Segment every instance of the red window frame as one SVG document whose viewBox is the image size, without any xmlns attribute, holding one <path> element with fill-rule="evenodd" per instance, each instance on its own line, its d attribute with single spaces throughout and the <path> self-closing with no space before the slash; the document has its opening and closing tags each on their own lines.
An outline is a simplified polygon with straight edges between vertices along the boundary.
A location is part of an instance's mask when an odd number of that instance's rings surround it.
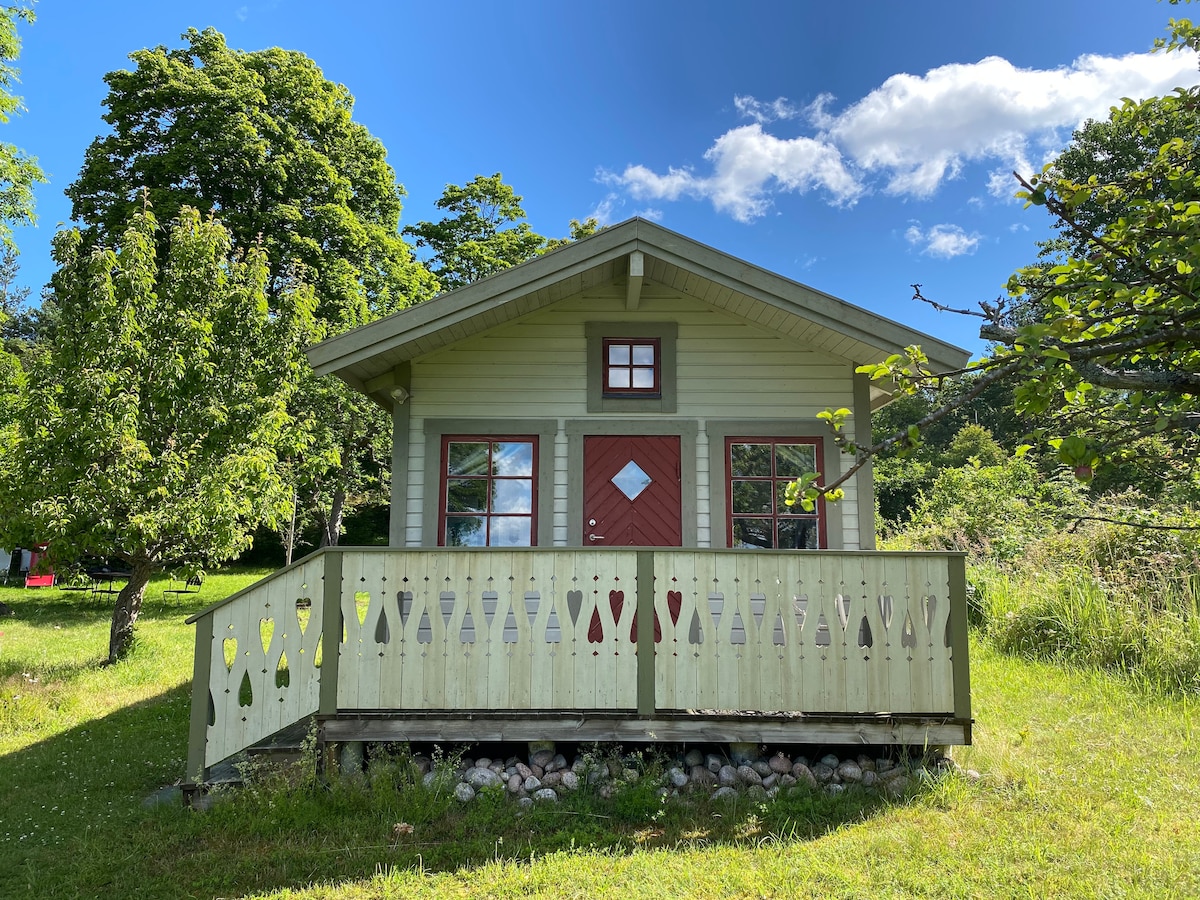
<svg viewBox="0 0 1200 900">
<path fill-rule="evenodd" d="M 737 519 L 771 520 L 772 549 L 778 549 L 779 521 L 814 521 L 817 526 L 817 549 L 828 548 L 825 502 L 823 497 L 818 499 L 816 509 L 811 513 L 804 512 L 800 506 L 786 507 L 780 498 L 783 486 L 796 479 L 797 475 L 780 474 L 775 447 L 779 445 L 804 445 L 813 447 L 817 472 L 824 472 L 823 442 L 820 438 L 733 436 L 725 438 L 725 486 L 727 530 L 727 547 L 734 547 L 734 524 Z M 733 476 L 732 449 L 737 444 L 769 445 L 771 449 L 771 475 L 753 476 Z M 771 484 L 772 507 L 770 512 L 736 512 L 734 508 L 734 482 Z"/>
<path fill-rule="evenodd" d="M 475 546 L 537 546 L 539 447 L 538 435 L 443 435 L 441 443 L 438 531 L 437 546 L 446 546 L 447 520 L 457 518 L 482 518 L 484 522 L 484 544 Z M 531 474 L 508 476 L 494 474 L 492 470 L 491 459 L 495 444 L 506 443 L 531 444 Z M 451 477 L 449 448 L 452 443 L 488 444 L 488 473 L 481 475 L 456 473 Z M 488 507 L 485 511 L 449 512 L 449 484 L 452 479 L 458 481 L 481 481 L 490 484 L 485 491 Z M 530 512 L 492 511 L 491 506 L 496 493 L 490 486 L 498 482 L 526 481 L 531 481 Z M 500 518 L 529 518 L 529 543 L 525 545 L 509 544 L 497 545 L 492 543 L 492 520 Z"/>
<path fill-rule="evenodd" d="M 602 395 L 606 397 L 661 397 L 662 389 L 662 379 L 661 375 L 662 361 L 661 339 L 657 337 L 607 337 L 602 339 Z M 634 363 L 632 349 L 636 346 L 650 346 L 653 350 L 653 367 Z M 653 383 L 651 387 L 632 387 L 634 371 L 652 368 L 653 376 Z M 626 370 L 629 375 L 628 381 L 631 386 L 627 388 L 618 388 L 610 387 L 610 374 L 611 370 Z M 629 349 L 629 364 L 614 364 L 610 363 L 610 348 L 623 346 Z"/>
</svg>

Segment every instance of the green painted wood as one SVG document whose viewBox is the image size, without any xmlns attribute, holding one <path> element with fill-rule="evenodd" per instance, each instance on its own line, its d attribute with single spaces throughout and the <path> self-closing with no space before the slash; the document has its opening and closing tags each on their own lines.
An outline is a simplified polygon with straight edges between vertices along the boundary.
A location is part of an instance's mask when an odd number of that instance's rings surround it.
<svg viewBox="0 0 1200 900">
<path fill-rule="evenodd" d="M 639 716 L 650 717 L 655 713 L 655 655 L 654 632 L 654 552 L 640 550 L 637 554 L 637 664 L 637 708 Z"/>
<path fill-rule="evenodd" d="M 213 615 L 208 613 L 196 622 L 196 632 L 188 747 L 188 758 L 185 781 L 196 784 L 203 784 L 207 774 L 205 759 L 207 736 L 213 629 Z"/>
<path fill-rule="evenodd" d="M 341 638 L 343 629 L 341 603 L 343 556 L 342 551 L 326 548 L 324 557 L 322 639 L 322 663 L 320 673 L 319 714 L 330 715 L 337 713 L 338 679 Z"/>
<path fill-rule="evenodd" d="M 965 554 L 955 554 L 947 557 L 948 577 L 950 592 L 950 625 L 954 679 L 954 695 L 955 717 L 961 721 L 969 723 L 971 718 L 969 663 L 968 617 L 965 558 Z"/>
<path fill-rule="evenodd" d="M 874 502 L 873 465 L 869 460 L 855 476 L 856 485 L 859 541 L 858 545 L 861 550 L 876 550 Z M 853 430 L 855 443 L 863 448 L 872 444 L 871 419 L 870 378 L 867 374 L 855 373 L 853 377 Z"/>
</svg>

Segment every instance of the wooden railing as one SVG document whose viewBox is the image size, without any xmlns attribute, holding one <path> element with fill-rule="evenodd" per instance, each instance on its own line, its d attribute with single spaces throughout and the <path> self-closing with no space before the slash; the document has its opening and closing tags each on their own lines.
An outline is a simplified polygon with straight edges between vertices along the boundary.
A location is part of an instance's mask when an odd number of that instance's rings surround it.
<svg viewBox="0 0 1200 900">
<path fill-rule="evenodd" d="M 969 722 L 964 562 L 959 554 L 560 548 L 501 550 L 338 549 L 322 551 L 196 616 L 197 644 L 189 776 L 309 714 L 351 711 L 473 711 L 572 710 L 640 715 L 689 710 L 942 716 Z"/>
</svg>

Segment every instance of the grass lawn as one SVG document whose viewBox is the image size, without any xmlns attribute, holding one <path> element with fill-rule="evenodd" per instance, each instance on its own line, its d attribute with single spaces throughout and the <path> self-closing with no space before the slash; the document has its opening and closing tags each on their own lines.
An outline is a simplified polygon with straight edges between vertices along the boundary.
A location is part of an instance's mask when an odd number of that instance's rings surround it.
<svg viewBox="0 0 1200 900">
<path fill-rule="evenodd" d="M 972 668 L 976 745 L 954 752 L 961 764 L 984 773 L 980 783 L 952 776 L 904 801 L 886 803 L 864 796 L 801 796 L 762 805 L 660 804 L 649 787 L 604 801 L 588 796 L 523 816 L 504 798 L 484 797 L 464 809 L 444 795 L 413 789 L 398 792 L 382 782 L 341 784 L 326 792 L 265 787 L 229 796 L 204 813 L 145 803 L 147 797 L 183 774 L 193 636 L 184 617 L 253 580 L 246 574 L 209 576 L 201 594 L 164 601 L 152 585 L 133 657 L 116 667 L 99 667 L 107 647 L 109 607 L 82 595 L 50 590 L 0 589 L 0 599 L 17 609 L 17 618 L 0 619 L 0 897 L 290 897 L 323 898 L 489 896 L 752 897 L 1200 897 L 1200 736 L 1196 732 L 1197 700 L 1156 697 L 1110 675 L 1070 671 L 997 653 L 985 642 L 974 642 Z M 392 825 L 404 820 L 415 832 L 393 844 Z"/>
</svg>

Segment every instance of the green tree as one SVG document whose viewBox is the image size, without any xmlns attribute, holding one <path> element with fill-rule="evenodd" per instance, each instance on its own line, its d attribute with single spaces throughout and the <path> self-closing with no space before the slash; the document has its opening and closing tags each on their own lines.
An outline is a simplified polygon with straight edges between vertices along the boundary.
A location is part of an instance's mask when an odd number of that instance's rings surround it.
<svg viewBox="0 0 1200 900">
<path fill-rule="evenodd" d="M 501 270 L 523 262 L 537 255 L 547 243 L 546 239 L 533 231 L 520 204 L 523 198 L 515 193 L 511 186 L 503 182 L 501 172 L 490 176 L 478 175 L 464 186 L 448 184 L 436 207 L 449 213 L 437 222 L 422 221 L 404 229 L 404 233 L 415 237 L 417 248 L 426 248 L 433 253 L 428 263 L 444 291 L 454 290 Z M 580 225 L 579 229 L 586 231 L 589 225 Z"/>
<path fill-rule="evenodd" d="M 219 223 L 185 207 L 163 242 L 151 212 L 136 213 L 117 248 L 87 248 L 79 230 L 59 232 L 53 246 L 58 269 L 50 285 L 59 313 L 54 343 L 33 353 L 13 447 L 3 471 L 3 528 L 8 539 L 49 541 L 55 559 L 120 559 L 132 575 L 115 600 L 107 659 L 112 663 L 128 651 L 150 575 L 170 565 L 227 559 L 245 548 L 252 526 L 279 513 L 286 498 L 275 461 L 287 430 L 287 408 L 305 342 L 311 338 L 313 296 L 307 287 L 276 288 L 273 309 L 267 304 L 268 260 L 261 249 L 235 250 L 230 233 Z M 169 248 L 164 260 L 155 249 L 162 244 Z"/>
<path fill-rule="evenodd" d="M 33 185 L 46 180 L 35 158 L 7 143 L 0 142 L 0 237 L 6 245 L 11 243 L 11 224 L 30 224 L 33 220 Z M 18 22 L 32 23 L 35 17 L 31 8 L 23 6 L 0 7 L 0 122 L 7 122 L 13 114 L 22 108 L 21 99 L 13 94 L 13 87 L 17 81 L 18 71 L 13 64 L 19 55 L 21 43 L 17 28 Z"/>
<path fill-rule="evenodd" d="M 436 291 L 436 280 L 415 258 L 399 231 L 402 192 L 381 143 L 352 118 L 353 99 L 346 87 L 327 81 L 315 63 L 303 54 L 276 48 L 252 52 L 230 50 L 219 32 L 188 30 L 184 48 L 160 47 L 131 53 L 135 69 L 108 73 L 105 121 L 113 128 L 89 146 L 80 176 L 67 190 L 87 245 L 115 241 L 146 189 L 152 208 L 166 220 L 184 206 L 216 211 L 238 249 L 262 245 L 268 265 L 267 292 L 272 304 L 299 278 L 314 285 L 324 338 L 428 298 Z M 344 510 L 379 480 L 368 461 L 388 456 L 380 446 L 363 453 L 359 427 L 374 435 L 390 435 L 386 412 L 339 382 L 319 387 L 334 402 L 306 405 L 303 416 L 295 415 L 296 451 L 286 467 L 306 517 L 330 523 L 325 542 L 336 543 Z"/>
</svg>

